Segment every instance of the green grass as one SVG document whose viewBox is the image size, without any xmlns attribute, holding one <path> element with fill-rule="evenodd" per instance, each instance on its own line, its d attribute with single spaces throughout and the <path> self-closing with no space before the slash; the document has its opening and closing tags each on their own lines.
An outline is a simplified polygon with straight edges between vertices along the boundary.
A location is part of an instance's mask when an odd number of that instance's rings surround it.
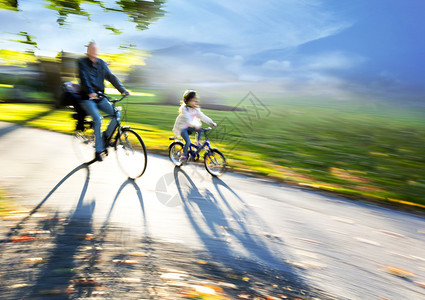
<svg viewBox="0 0 425 300">
<path fill-rule="evenodd" d="M 303 185 L 348 195 L 402 203 L 407 202 L 425 207 L 425 158 L 423 154 L 423 146 L 425 142 L 425 113 L 423 109 L 414 110 L 383 104 L 361 102 L 319 101 L 300 99 L 281 99 L 280 102 L 274 101 L 266 108 L 271 112 L 267 117 L 265 109 L 256 116 L 255 111 L 230 112 L 202 110 L 221 126 L 210 133 L 210 141 L 225 153 L 231 168 L 249 172 Z M 149 152 L 167 153 L 168 140 L 177 114 L 178 106 L 128 104 L 126 121 L 137 130 L 144 139 Z M 42 105 L 22 105 L 2 104 L 1 120 L 19 123 L 67 133 L 71 133 L 74 125 L 68 110 L 50 110 L 49 106 Z M 133 96 L 129 103 L 157 101 L 155 96 Z M 249 126 L 243 125 L 248 113 L 252 114 Z"/>
</svg>

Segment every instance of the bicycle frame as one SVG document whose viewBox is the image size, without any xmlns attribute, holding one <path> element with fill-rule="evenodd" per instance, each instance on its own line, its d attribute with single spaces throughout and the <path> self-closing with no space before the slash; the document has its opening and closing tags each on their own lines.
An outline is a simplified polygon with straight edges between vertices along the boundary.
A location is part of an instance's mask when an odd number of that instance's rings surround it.
<svg viewBox="0 0 425 300">
<path fill-rule="evenodd" d="M 117 112 L 119 111 L 116 107 L 116 103 L 121 101 L 125 98 L 124 96 L 119 99 L 120 100 L 114 99 L 109 99 L 109 97 L 102 93 L 100 95 L 105 98 L 110 102 L 112 103 L 113 107 L 114 114 L 111 116 L 107 116 L 113 118 L 117 121 L 117 124 L 113 130 L 110 136 L 106 137 L 105 141 L 105 145 L 107 146 L 113 138 L 115 133 L 117 130 L 118 128 L 118 131 L 116 135 L 115 142 L 116 144 L 117 137 L 121 134 L 121 130 L 123 127 L 121 124 L 121 118 L 120 120 L 117 116 Z"/>
<path fill-rule="evenodd" d="M 190 155 L 191 155 L 194 157 L 196 157 L 196 155 L 200 155 L 199 154 L 205 147 L 207 152 L 211 150 L 211 145 L 208 139 L 206 137 L 206 139 L 202 145 L 200 146 L 198 146 L 192 143 L 190 144 L 189 151 Z M 196 149 L 194 152 L 193 148 Z"/>
<path fill-rule="evenodd" d="M 196 145 L 191 142 L 190 147 L 189 145 L 189 150 L 188 154 L 189 154 L 194 158 L 198 155 L 199 155 L 202 150 L 205 149 L 205 150 L 208 154 L 212 149 L 212 148 L 207 135 L 208 130 L 204 130 L 203 132 L 205 136 L 205 141 L 199 146 Z"/>
</svg>

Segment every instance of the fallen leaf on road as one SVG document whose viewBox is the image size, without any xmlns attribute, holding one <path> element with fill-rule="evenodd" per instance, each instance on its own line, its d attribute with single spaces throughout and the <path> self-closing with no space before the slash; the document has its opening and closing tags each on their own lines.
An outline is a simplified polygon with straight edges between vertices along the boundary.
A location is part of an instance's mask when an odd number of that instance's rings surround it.
<svg viewBox="0 0 425 300">
<path fill-rule="evenodd" d="M 414 275 L 412 272 L 399 268 L 391 266 L 387 266 L 383 269 L 388 273 L 402 278 L 406 278 L 413 277 Z"/>
<path fill-rule="evenodd" d="M 94 278 L 78 278 L 74 280 L 77 284 L 84 286 L 97 286 L 101 284 Z"/>
<path fill-rule="evenodd" d="M 36 218 L 41 218 L 45 219 L 49 216 L 47 214 L 39 213 L 35 213 L 31 215 L 31 217 Z"/>
<path fill-rule="evenodd" d="M 74 292 L 75 292 L 74 286 L 72 285 L 70 285 L 67 287 L 66 294 L 70 294 Z"/>
<path fill-rule="evenodd" d="M 139 278 L 122 278 L 121 281 L 125 283 L 137 283 L 141 282 L 141 279 Z"/>
<path fill-rule="evenodd" d="M 11 238 L 11 241 L 14 242 L 22 242 L 31 241 L 36 239 L 35 237 L 25 236 L 19 236 Z"/>
<path fill-rule="evenodd" d="M 129 254 L 130 256 L 143 257 L 149 257 L 150 255 L 149 253 L 139 252 L 130 252 Z"/>
<path fill-rule="evenodd" d="M 214 295 L 216 294 L 215 290 L 213 288 L 206 286 L 202 286 L 197 285 L 193 286 L 196 292 L 203 294 Z"/>
<path fill-rule="evenodd" d="M 380 232 L 388 235 L 396 237 L 405 238 L 405 236 L 401 234 L 394 232 L 386 230 L 380 230 Z"/>
<path fill-rule="evenodd" d="M 360 242 L 376 246 L 381 246 L 380 243 L 370 240 L 360 237 L 355 237 L 356 240 Z"/>
<path fill-rule="evenodd" d="M 29 258 L 24 261 L 27 263 L 39 263 L 43 262 L 43 258 L 39 257 L 34 257 L 36 258 Z"/>
<path fill-rule="evenodd" d="M 247 293 L 244 292 L 240 294 L 239 293 L 238 298 L 243 299 L 250 299 L 251 297 L 251 295 Z"/>
<path fill-rule="evenodd" d="M 138 262 L 134 260 L 120 260 L 116 259 L 112 261 L 115 263 L 120 264 L 135 264 Z"/>
<path fill-rule="evenodd" d="M 28 231 L 28 234 L 32 235 L 35 234 L 48 234 L 52 233 L 48 230 L 47 230 L 37 229 L 39 230 L 34 230 Z"/>
<path fill-rule="evenodd" d="M 217 282 L 216 284 L 220 286 L 233 289 L 237 289 L 237 286 L 232 283 L 224 282 Z"/>
<path fill-rule="evenodd" d="M 30 285 L 28 284 L 15 284 L 11 286 L 10 287 L 10 288 L 15 289 L 22 288 Z"/>
</svg>

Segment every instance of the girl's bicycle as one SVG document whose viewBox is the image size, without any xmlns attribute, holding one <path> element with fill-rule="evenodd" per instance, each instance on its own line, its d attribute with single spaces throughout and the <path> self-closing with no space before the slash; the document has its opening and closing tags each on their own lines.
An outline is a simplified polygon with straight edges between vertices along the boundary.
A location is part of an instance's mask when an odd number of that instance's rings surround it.
<svg viewBox="0 0 425 300">
<path fill-rule="evenodd" d="M 188 153 L 188 160 L 198 161 L 200 157 L 200 152 L 205 148 L 204 161 L 204 165 L 206 169 L 210 174 L 214 176 L 218 176 L 222 175 L 225 171 L 226 167 L 226 160 L 223 154 L 216 148 L 212 148 L 208 138 L 207 133 L 213 128 L 209 127 L 210 128 L 202 128 L 202 132 L 204 133 L 205 137 L 204 143 L 198 146 L 192 143 L 190 145 Z M 172 163 L 176 166 L 180 167 L 183 163 L 183 153 L 184 143 L 181 139 L 174 137 L 170 137 L 169 140 L 174 140 L 169 146 L 169 157 Z"/>
<path fill-rule="evenodd" d="M 116 103 L 122 101 L 126 96 L 122 96 L 120 99 L 116 99 L 109 97 L 102 93 L 98 93 L 98 95 L 107 99 L 113 104 L 114 111 L 114 115 L 108 116 L 117 119 L 117 125 L 112 134 L 104 138 L 105 146 L 105 151 L 108 155 L 108 148 L 114 148 L 115 150 L 118 163 L 121 169 L 129 178 L 134 179 L 142 176 L 146 169 L 147 161 L 147 155 L 146 148 L 142 139 L 137 132 L 136 132 L 128 126 L 122 126 L 121 121 L 117 117 L 117 112 L 121 111 L 123 107 L 116 107 Z M 86 117 L 84 124 L 84 130 L 75 131 L 73 135 L 73 147 L 78 157 L 81 161 L 89 164 L 94 162 L 93 156 L 95 143 L 95 138 L 93 128 L 93 121 Z"/>
</svg>

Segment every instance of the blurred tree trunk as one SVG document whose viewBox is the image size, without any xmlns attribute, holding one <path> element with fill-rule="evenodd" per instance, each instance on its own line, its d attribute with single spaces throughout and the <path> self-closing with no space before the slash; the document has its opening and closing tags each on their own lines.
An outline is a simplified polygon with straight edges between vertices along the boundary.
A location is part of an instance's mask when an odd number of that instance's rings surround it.
<svg viewBox="0 0 425 300">
<path fill-rule="evenodd" d="M 74 54 L 62 52 L 55 61 L 49 60 L 45 60 L 41 59 L 39 60 L 41 68 L 40 68 L 44 75 L 44 85 L 46 91 L 52 94 L 54 101 L 54 106 L 58 108 L 69 104 L 64 102 L 62 91 L 62 84 L 67 81 L 71 81 L 76 82 L 76 61 L 78 56 Z"/>
<path fill-rule="evenodd" d="M 54 102 L 54 106 L 58 108 L 62 106 L 61 100 L 62 96 L 61 89 L 61 63 L 56 61 L 40 60 L 41 69 L 44 74 L 44 80 L 45 90 L 53 95 Z"/>
</svg>

